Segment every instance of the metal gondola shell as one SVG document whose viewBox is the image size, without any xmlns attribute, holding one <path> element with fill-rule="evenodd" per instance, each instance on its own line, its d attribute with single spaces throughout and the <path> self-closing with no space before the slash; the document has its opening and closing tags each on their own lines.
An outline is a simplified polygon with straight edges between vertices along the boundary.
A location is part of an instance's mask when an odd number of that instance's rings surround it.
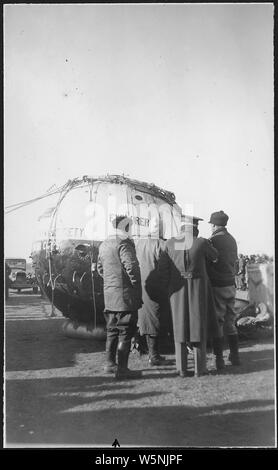
<svg viewBox="0 0 278 470">
<path fill-rule="evenodd" d="M 38 237 L 34 242 L 31 256 L 39 286 L 55 307 L 61 311 L 63 315 L 75 324 L 84 325 L 87 331 L 105 328 L 103 313 L 104 307 L 102 278 L 97 274 L 96 267 L 99 245 L 113 230 L 111 222 L 115 215 L 124 213 L 133 219 L 133 236 L 139 238 L 147 236 L 151 219 L 158 218 L 160 230 L 159 236 L 165 239 L 178 234 L 181 217 L 181 210 L 175 201 L 175 196 L 172 192 L 161 189 L 155 185 L 135 180 L 119 175 L 107 175 L 99 177 L 84 177 L 71 180 L 62 188 L 55 206 L 40 217 Z"/>
</svg>

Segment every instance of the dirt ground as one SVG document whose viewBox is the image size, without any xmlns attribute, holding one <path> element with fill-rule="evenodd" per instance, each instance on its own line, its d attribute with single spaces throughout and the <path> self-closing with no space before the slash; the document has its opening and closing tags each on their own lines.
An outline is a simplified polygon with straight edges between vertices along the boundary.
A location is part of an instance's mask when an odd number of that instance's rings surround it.
<svg viewBox="0 0 278 470">
<path fill-rule="evenodd" d="M 274 347 L 272 338 L 240 343 L 242 365 L 238 367 L 229 366 L 227 349 L 225 355 L 227 366 L 223 374 L 216 374 L 212 353 L 208 355 L 209 376 L 180 378 L 175 374 L 174 354 L 167 354 L 169 365 L 158 367 L 149 367 L 146 355 L 141 359 L 137 353 L 130 356 L 130 368 L 143 370 L 143 378 L 127 381 L 116 381 L 113 376 L 103 374 L 104 342 L 95 340 L 71 339 L 63 334 L 62 325 L 65 320 L 60 314 L 54 318 L 49 317 L 51 309 L 48 301 L 28 292 L 12 293 L 6 303 L 5 340 L 5 447 L 75 447 L 79 446 L 110 447 L 116 437 L 121 446 L 168 447 L 275 446 L 274 369 Z M 193 370 L 193 359 L 189 358 L 189 365 Z"/>
</svg>

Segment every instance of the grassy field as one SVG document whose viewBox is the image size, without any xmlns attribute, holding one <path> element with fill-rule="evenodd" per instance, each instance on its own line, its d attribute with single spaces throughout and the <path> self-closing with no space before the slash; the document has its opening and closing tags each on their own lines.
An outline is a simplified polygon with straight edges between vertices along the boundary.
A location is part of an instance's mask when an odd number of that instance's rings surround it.
<svg viewBox="0 0 278 470">
<path fill-rule="evenodd" d="M 116 437 L 121 446 L 187 447 L 274 446 L 274 348 L 272 339 L 240 342 L 242 365 L 238 367 L 229 366 L 227 349 L 225 355 L 227 366 L 222 374 L 216 374 L 213 355 L 208 354 L 209 376 L 182 378 L 176 376 L 173 353 L 167 354 L 168 365 L 150 368 L 146 356 L 141 357 L 136 353 L 130 355 L 130 368 L 142 370 L 142 378 L 128 381 L 115 381 L 114 377 L 103 373 L 104 341 L 71 339 L 64 336 L 61 327 L 64 321 L 63 317 L 47 318 L 50 313 L 50 304 L 38 296 L 29 294 L 12 294 L 6 305 L 6 349 L 5 366 L 6 447 L 35 446 L 111 446 Z M 193 368 L 193 358 L 189 357 L 189 367 Z"/>
</svg>

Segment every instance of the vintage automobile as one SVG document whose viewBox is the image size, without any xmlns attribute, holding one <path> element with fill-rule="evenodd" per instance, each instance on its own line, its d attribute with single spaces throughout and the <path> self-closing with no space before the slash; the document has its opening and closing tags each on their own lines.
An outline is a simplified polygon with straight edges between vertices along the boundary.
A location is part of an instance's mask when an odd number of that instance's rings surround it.
<svg viewBox="0 0 278 470">
<path fill-rule="evenodd" d="M 179 233 L 181 217 L 181 209 L 176 203 L 174 194 L 151 184 L 135 180 L 119 175 L 108 175 L 99 177 L 90 177 L 86 176 L 68 181 L 59 192 L 52 208 L 46 210 L 40 218 L 37 238 L 33 244 L 31 256 L 38 284 L 41 290 L 58 310 L 71 322 L 72 330 L 84 325 L 92 331 L 105 330 L 103 314 L 104 304 L 102 279 L 98 274 L 96 268 L 99 244 L 113 231 L 112 220 L 117 214 L 124 214 L 133 219 L 133 238 L 147 236 L 151 219 L 156 218 L 159 222 L 160 232 L 157 236 L 166 239 Z"/>
<path fill-rule="evenodd" d="M 22 258 L 6 258 L 5 262 L 7 267 L 8 267 L 6 283 L 8 288 L 17 290 L 19 292 L 24 289 L 32 289 L 35 294 L 38 292 L 38 286 L 35 275 L 34 273 L 27 273 L 27 266 L 26 259 Z"/>
<path fill-rule="evenodd" d="M 19 292 L 21 292 L 21 290 L 28 289 L 32 289 L 33 293 L 37 294 L 38 292 L 38 287 L 35 276 L 28 275 L 23 271 L 19 271 L 17 272 L 13 272 L 9 277 L 9 289 L 15 289 Z"/>
</svg>

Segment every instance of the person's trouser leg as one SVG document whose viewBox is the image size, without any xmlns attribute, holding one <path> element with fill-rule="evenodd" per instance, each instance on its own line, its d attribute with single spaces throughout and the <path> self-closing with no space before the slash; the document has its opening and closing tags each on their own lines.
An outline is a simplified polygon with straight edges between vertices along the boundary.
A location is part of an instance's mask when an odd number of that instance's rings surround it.
<svg viewBox="0 0 278 470">
<path fill-rule="evenodd" d="M 130 352 L 131 340 L 136 331 L 137 319 L 137 312 L 122 312 L 117 314 L 117 326 L 119 331 L 118 354 L 118 365 L 116 373 L 116 379 L 135 378 L 142 374 L 138 371 L 130 371 L 128 368 L 128 364 L 129 356 Z"/>
<path fill-rule="evenodd" d="M 218 338 L 214 338 L 213 341 L 213 351 L 216 358 L 216 368 L 217 370 L 221 370 L 225 368 L 225 364 L 223 356 L 223 349 L 224 337 L 220 337 Z"/>
<path fill-rule="evenodd" d="M 217 287 L 213 287 L 213 296 L 215 308 L 216 316 L 218 322 L 220 334 L 221 338 L 224 334 L 224 326 L 226 311 L 226 304 L 222 294 L 222 288 Z"/>
<path fill-rule="evenodd" d="M 229 358 L 229 359 L 233 366 L 234 365 L 240 365 L 239 350 L 239 346 L 238 335 L 236 334 L 232 335 L 227 335 L 228 342 L 230 351 Z"/>
<path fill-rule="evenodd" d="M 201 341 L 199 342 L 194 342 L 192 343 L 194 355 L 194 374 L 195 376 L 199 376 L 203 375 L 207 373 L 207 369 L 206 365 L 207 361 L 206 354 L 206 332 L 204 329 L 201 333 Z"/>
<path fill-rule="evenodd" d="M 145 336 L 148 348 L 149 354 L 149 363 L 152 365 L 160 365 L 164 362 L 164 357 L 159 356 L 158 345 L 158 336 L 145 334 Z"/>
<path fill-rule="evenodd" d="M 118 338 L 119 332 L 117 326 L 117 322 L 116 313 L 104 313 L 104 315 L 106 322 L 107 337 L 106 340 L 106 362 L 104 368 L 105 372 L 109 373 L 111 372 L 115 372 L 117 367 L 116 362 L 116 355 L 118 342 Z"/>
<path fill-rule="evenodd" d="M 224 330 L 227 337 L 229 348 L 230 350 L 229 359 L 233 365 L 240 365 L 238 333 L 235 324 L 236 318 L 236 314 L 234 309 L 235 299 L 235 289 L 230 285 L 230 295 L 227 300 L 226 309 L 226 313 L 224 326 Z"/>
<path fill-rule="evenodd" d="M 107 372 L 109 368 L 110 370 L 114 372 L 116 367 L 116 355 L 118 343 L 118 335 L 116 336 L 108 337 L 106 343 L 106 362 Z"/>
<path fill-rule="evenodd" d="M 198 377 L 207 373 L 207 326 L 206 321 L 203 317 L 203 324 L 200 333 L 200 341 L 194 342 L 191 343 L 193 347 L 194 359 L 194 374 L 197 378 Z"/>
<path fill-rule="evenodd" d="M 182 376 L 186 376 L 187 370 L 187 347 L 186 343 L 176 342 L 175 343 L 175 347 L 176 365 L 176 369 L 178 373 Z"/>
<path fill-rule="evenodd" d="M 232 293 L 231 289 L 226 287 L 213 287 L 214 300 L 216 313 L 217 318 L 221 337 L 219 338 L 214 338 L 213 342 L 214 352 L 216 359 L 216 369 L 219 370 L 223 369 L 225 366 L 223 355 L 224 335 L 224 325 L 226 331 L 227 325 L 227 303 L 229 298 L 235 296 L 235 287 Z"/>
<path fill-rule="evenodd" d="M 206 373 L 207 372 L 206 365 L 206 349 L 205 345 L 201 342 L 199 343 L 194 343 L 193 349 L 194 353 L 194 375 L 196 376 L 200 376 Z"/>
<path fill-rule="evenodd" d="M 242 275 L 241 280 L 241 289 L 244 290 L 246 289 L 245 275 Z"/>
<path fill-rule="evenodd" d="M 117 350 L 118 358 L 118 368 L 117 370 L 121 372 L 124 372 L 128 370 L 128 362 L 130 350 L 130 344 L 129 344 L 126 342 L 119 342 L 118 347 L 118 352 Z"/>
</svg>

